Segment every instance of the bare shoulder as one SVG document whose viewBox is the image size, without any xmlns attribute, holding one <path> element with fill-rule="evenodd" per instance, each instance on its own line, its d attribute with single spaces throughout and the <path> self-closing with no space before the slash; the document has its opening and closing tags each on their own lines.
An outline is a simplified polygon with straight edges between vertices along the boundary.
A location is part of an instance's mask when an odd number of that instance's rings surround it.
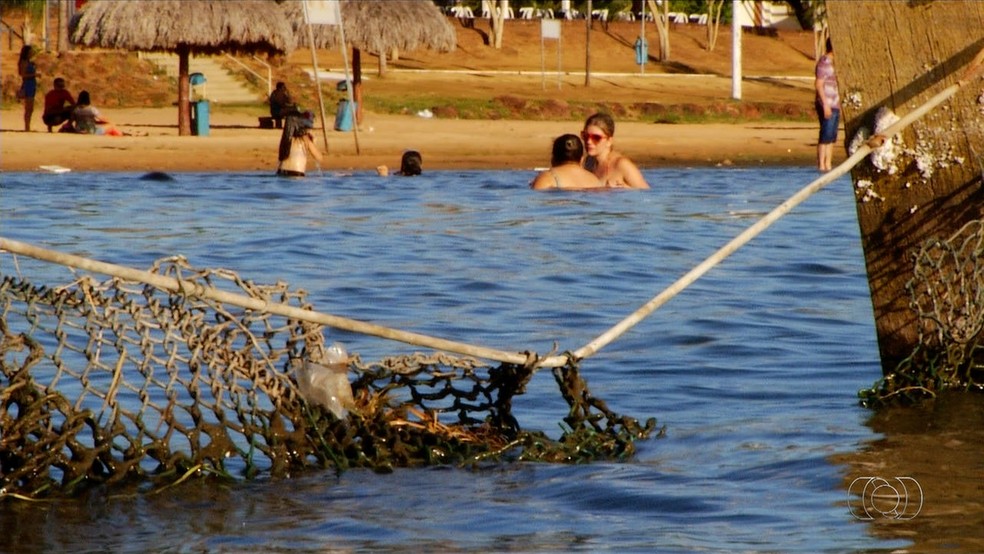
<svg viewBox="0 0 984 554">
<path fill-rule="evenodd" d="M 618 176 L 618 181 L 631 188 L 647 189 L 650 188 L 644 177 L 639 169 L 633 161 L 624 155 L 620 155 L 615 162 L 615 166 Z"/>
</svg>

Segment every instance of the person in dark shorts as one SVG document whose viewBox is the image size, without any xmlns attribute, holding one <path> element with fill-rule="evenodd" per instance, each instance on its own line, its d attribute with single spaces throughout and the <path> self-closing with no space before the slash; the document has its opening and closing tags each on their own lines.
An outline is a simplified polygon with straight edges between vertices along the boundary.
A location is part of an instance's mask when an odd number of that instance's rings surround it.
<svg viewBox="0 0 984 554">
<path fill-rule="evenodd" d="M 817 151 L 817 157 L 818 169 L 823 172 L 831 171 L 834 144 L 837 139 L 838 128 L 840 123 L 840 100 L 834 65 L 834 53 L 831 40 L 828 38 L 826 42 L 825 54 L 817 61 L 815 72 L 816 76 L 815 85 L 816 92 L 815 107 L 820 126 Z"/>
</svg>

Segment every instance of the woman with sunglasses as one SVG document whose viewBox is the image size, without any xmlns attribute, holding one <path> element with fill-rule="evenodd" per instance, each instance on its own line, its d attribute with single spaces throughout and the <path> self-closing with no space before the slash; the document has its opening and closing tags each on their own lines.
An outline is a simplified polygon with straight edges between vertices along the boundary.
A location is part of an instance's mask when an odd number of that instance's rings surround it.
<svg viewBox="0 0 984 554">
<path fill-rule="evenodd" d="M 613 141 L 615 126 L 613 119 L 608 114 L 596 113 L 586 120 L 581 134 L 586 150 L 587 157 L 584 164 L 585 169 L 591 172 L 607 187 L 649 189 L 649 185 L 636 165 L 627 157 L 614 150 Z"/>
<path fill-rule="evenodd" d="M 591 173 L 580 166 L 584 153 L 583 145 L 578 136 L 571 134 L 565 134 L 555 139 L 553 144 L 550 169 L 542 172 L 531 182 L 530 187 L 535 190 L 546 190 L 550 189 L 569 190 L 598 189 L 605 186 Z"/>
</svg>

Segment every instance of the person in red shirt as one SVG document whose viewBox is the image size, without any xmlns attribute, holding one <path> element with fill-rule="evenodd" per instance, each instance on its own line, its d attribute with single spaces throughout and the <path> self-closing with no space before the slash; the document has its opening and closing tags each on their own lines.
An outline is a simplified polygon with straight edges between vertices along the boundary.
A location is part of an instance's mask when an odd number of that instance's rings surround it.
<svg viewBox="0 0 984 554">
<path fill-rule="evenodd" d="M 63 123 L 69 120 L 76 103 L 74 98 L 70 92 L 66 89 L 66 83 L 63 78 L 59 77 L 54 80 L 54 88 L 45 94 L 44 109 L 42 117 L 43 122 L 47 125 L 48 133 L 52 132 L 52 127 Z"/>
</svg>

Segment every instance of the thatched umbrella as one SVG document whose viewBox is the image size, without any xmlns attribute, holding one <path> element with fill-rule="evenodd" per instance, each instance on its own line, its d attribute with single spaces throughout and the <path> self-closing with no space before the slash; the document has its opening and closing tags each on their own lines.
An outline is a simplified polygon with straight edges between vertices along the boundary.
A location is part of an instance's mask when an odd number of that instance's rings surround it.
<svg viewBox="0 0 984 554">
<path fill-rule="evenodd" d="M 384 73 L 386 55 L 393 51 L 409 51 L 426 48 L 442 52 L 452 51 L 456 47 L 457 39 L 455 31 L 448 19 L 431 0 L 342 0 L 341 7 L 343 28 L 346 42 L 353 48 L 353 81 L 357 105 L 361 108 L 360 88 L 361 80 L 361 49 L 378 54 L 380 58 L 380 75 Z M 301 0 L 281 0 L 294 28 L 300 46 L 308 44 L 308 33 L 304 27 L 303 8 Z M 339 35 L 333 27 L 318 25 L 313 28 L 314 46 L 319 49 L 338 48 Z"/>
<path fill-rule="evenodd" d="M 296 43 L 291 26 L 277 4 L 267 1 L 148 0 L 89 0 L 79 13 L 72 26 L 71 40 L 76 44 L 107 48 L 154 52 L 175 52 L 179 59 L 178 91 L 179 135 L 191 135 L 189 96 L 189 59 L 192 54 L 242 53 L 255 54 L 287 54 L 295 48 Z"/>
</svg>

